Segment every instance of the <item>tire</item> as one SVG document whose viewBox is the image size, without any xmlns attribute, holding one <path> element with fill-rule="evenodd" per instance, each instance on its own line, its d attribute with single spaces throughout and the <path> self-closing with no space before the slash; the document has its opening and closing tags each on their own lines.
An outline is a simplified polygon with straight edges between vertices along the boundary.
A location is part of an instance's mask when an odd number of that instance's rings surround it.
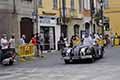
<svg viewBox="0 0 120 80">
<path fill-rule="evenodd" d="M 90 63 L 94 63 L 96 60 L 94 57 L 93 55 L 93 57 L 89 59 Z"/>
<path fill-rule="evenodd" d="M 94 62 L 96 58 L 96 56 L 94 48 L 92 48 L 91 51 L 92 59 L 90 59 Z"/>
<path fill-rule="evenodd" d="M 65 64 L 69 64 L 70 62 L 70 60 L 64 60 Z"/>
<path fill-rule="evenodd" d="M 10 60 L 9 65 L 13 65 L 14 61 Z"/>
</svg>

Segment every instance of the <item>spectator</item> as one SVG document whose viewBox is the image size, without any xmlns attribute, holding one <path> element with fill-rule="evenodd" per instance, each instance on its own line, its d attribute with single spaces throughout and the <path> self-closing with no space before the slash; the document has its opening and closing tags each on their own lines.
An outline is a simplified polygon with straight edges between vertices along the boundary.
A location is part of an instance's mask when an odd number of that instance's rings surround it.
<svg viewBox="0 0 120 80">
<path fill-rule="evenodd" d="M 80 45 L 80 40 L 79 36 L 75 35 L 72 40 L 73 46 L 73 47 L 79 45 Z"/>
<path fill-rule="evenodd" d="M 59 42 L 58 40 L 59 45 L 59 49 L 63 49 L 65 46 L 64 38 L 61 36 Z"/>
<path fill-rule="evenodd" d="M 2 47 L 0 45 L 0 63 L 2 61 L 3 55 L 2 51 Z"/>
<path fill-rule="evenodd" d="M 16 52 L 15 49 L 16 45 L 15 44 L 15 39 L 14 35 L 12 35 L 9 41 L 9 48 L 15 53 Z"/>
<path fill-rule="evenodd" d="M 20 45 L 22 45 L 26 44 L 26 35 L 25 37 L 24 33 L 20 39 Z"/>
<path fill-rule="evenodd" d="M 111 47 L 113 47 L 114 46 L 113 42 L 114 44 L 114 35 L 111 31 L 110 35 L 110 39 Z"/>
<path fill-rule="evenodd" d="M 44 40 L 41 34 L 39 34 L 39 44 L 41 55 L 41 57 L 45 57 L 43 55 L 43 52 Z"/>
<path fill-rule="evenodd" d="M 35 46 L 37 45 L 36 34 L 35 36 L 33 33 L 32 38 L 30 42 L 31 43 Z"/>
<path fill-rule="evenodd" d="M 9 42 L 8 42 L 6 34 L 3 34 L 3 35 L 0 41 L 1 45 L 2 52 L 5 53 L 7 50 L 9 46 Z"/>
<path fill-rule="evenodd" d="M 115 34 L 115 38 L 118 38 L 118 34 L 116 32 Z"/>
</svg>

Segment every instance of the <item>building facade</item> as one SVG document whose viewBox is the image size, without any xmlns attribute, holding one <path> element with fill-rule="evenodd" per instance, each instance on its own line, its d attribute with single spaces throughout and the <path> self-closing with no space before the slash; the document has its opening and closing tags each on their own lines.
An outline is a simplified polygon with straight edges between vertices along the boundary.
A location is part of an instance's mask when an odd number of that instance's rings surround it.
<svg viewBox="0 0 120 80">
<path fill-rule="evenodd" d="M 110 29 L 113 33 L 117 33 L 115 32 L 119 33 L 120 31 L 120 26 L 119 28 L 120 24 L 119 20 L 120 12 L 120 1 L 119 0 L 113 1 L 115 0 L 108 0 L 107 4 L 106 2 L 105 4 L 105 8 L 104 15 L 108 17 L 109 17 L 110 25 L 109 24 Z"/>
<path fill-rule="evenodd" d="M 67 37 L 68 41 L 69 42 L 70 42 L 70 38 L 74 35 L 77 35 L 81 37 L 84 32 L 88 32 L 89 33 L 95 31 L 91 24 L 91 20 L 94 24 L 94 20 L 92 20 L 91 9 L 91 0 L 17 0 L 2 0 L 0 3 L 3 5 L 0 5 L 1 9 L 3 9 L 8 11 L 7 13 L 8 17 L 4 20 L 3 19 L 4 25 L 1 21 L 2 26 L 6 26 L 4 30 L 6 30 L 7 31 L 3 31 L 1 28 L 1 32 L 6 32 L 9 30 L 8 34 L 9 33 L 15 33 L 15 34 L 19 39 L 22 34 L 25 34 L 27 38 L 27 42 L 29 42 L 32 34 L 38 32 L 36 33 L 41 33 L 41 37 L 43 38 L 44 50 L 53 50 L 57 49 L 57 43 L 60 38 L 60 36 Z M 98 7 L 96 1 L 99 1 L 97 0 L 92 0 L 93 7 L 96 9 Z M 1 12 L 2 17 L 1 18 L 7 15 L 2 13 Z M 6 1 L 8 2 L 5 3 L 5 1 Z M 6 5 L 4 4 L 8 4 Z M 9 7 L 8 5 L 9 4 Z"/>
<path fill-rule="evenodd" d="M 49 40 L 44 43 L 48 46 L 45 46 L 45 48 L 46 50 L 49 46 L 49 49 L 53 49 L 54 46 L 54 49 L 57 49 L 57 41 L 59 40 L 60 36 L 66 37 L 68 38 L 68 42 L 70 42 L 70 38 L 74 35 L 79 35 L 77 36 L 82 37 L 82 33 L 83 35 L 86 31 L 88 34 L 93 32 L 97 32 L 97 26 L 93 18 L 95 14 L 100 7 L 99 0 L 48 0 L 40 0 L 39 4 L 40 4 L 39 8 L 38 9 L 38 31 L 42 33 L 44 40 L 47 35 L 46 41 L 47 40 Z M 94 10 L 94 12 L 90 11 L 92 10 L 91 8 L 95 9 Z M 53 45 L 51 48 L 50 45 Z M 54 32 L 55 34 L 55 35 L 53 34 Z M 51 36 L 53 37 L 50 37 Z"/>
<path fill-rule="evenodd" d="M 38 16 L 39 14 L 38 21 L 38 29 L 41 33 L 43 35 L 44 41 L 44 45 L 45 43 L 44 49 L 57 49 L 57 43 L 60 38 L 60 36 L 66 37 L 68 38 L 68 42 L 69 42 L 71 37 L 76 34 L 80 36 L 80 32 L 83 28 L 83 24 L 82 24 L 83 22 L 82 17 L 83 17 L 81 13 L 82 11 L 81 0 L 40 0 L 40 4 L 41 4 L 38 9 Z"/>
<path fill-rule="evenodd" d="M 10 35 L 15 34 L 17 40 L 18 39 L 20 38 L 22 34 L 25 34 L 27 39 L 27 42 L 29 42 L 32 34 L 35 32 L 35 24 L 34 26 L 35 22 L 33 20 L 33 16 L 32 14 L 35 10 L 35 2 L 32 0 L 1 0 L 0 3 L 0 32 L 1 34 L 6 33 L 10 36 Z"/>
<path fill-rule="evenodd" d="M 15 26 L 17 25 L 13 23 L 17 23 L 16 20 L 16 15 L 14 13 L 14 6 L 12 5 L 14 5 L 12 0 L 0 0 L 0 36 L 4 33 L 10 34 L 14 32 L 16 29 L 15 30 L 16 27 Z M 15 28 L 11 28 L 12 27 L 13 27 Z M 17 32 L 17 31 L 16 30 L 16 32 Z"/>
</svg>

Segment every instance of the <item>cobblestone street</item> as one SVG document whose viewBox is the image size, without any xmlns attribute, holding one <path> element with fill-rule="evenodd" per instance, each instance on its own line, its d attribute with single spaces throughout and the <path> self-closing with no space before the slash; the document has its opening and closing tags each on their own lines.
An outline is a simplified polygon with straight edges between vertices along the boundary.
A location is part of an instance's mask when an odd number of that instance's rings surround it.
<svg viewBox="0 0 120 80">
<path fill-rule="evenodd" d="M 62 60 L 59 52 L 57 53 L 47 53 L 45 58 L 41 59 L 39 59 L 39 58 L 32 62 L 18 63 L 12 66 L 6 67 L 1 66 L 0 69 L 0 80 L 34 80 L 114 80 L 119 80 L 120 73 L 120 69 L 119 56 L 120 58 L 119 50 L 120 52 L 119 48 L 108 48 L 110 49 L 106 49 L 106 53 L 104 58 L 95 62 L 96 63 L 89 63 L 71 64 L 67 64 L 69 65 L 64 64 L 63 60 Z"/>
</svg>

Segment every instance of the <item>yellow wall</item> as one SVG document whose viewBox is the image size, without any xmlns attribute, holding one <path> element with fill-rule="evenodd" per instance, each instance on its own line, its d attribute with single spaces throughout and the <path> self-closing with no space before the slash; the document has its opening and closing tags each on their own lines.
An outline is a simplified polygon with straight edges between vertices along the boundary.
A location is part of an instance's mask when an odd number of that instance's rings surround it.
<svg viewBox="0 0 120 80">
<path fill-rule="evenodd" d="M 114 32 L 120 32 L 120 0 L 109 0 L 109 8 L 105 10 L 105 16 L 108 16 L 110 18 L 110 22 L 111 30 Z"/>
<path fill-rule="evenodd" d="M 58 9 L 54 10 L 53 7 L 53 0 L 43 0 L 43 4 L 42 8 L 38 8 L 38 13 L 39 15 L 43 15 L 42 11 L 45 11 L 47 13 L 55 13 L 57 14 L 53 16 L 60 16 L 59 12 L 60 14 L 59 9 L 59 0 L 58 1 Z M 75 1 L 75 5 L 74 3 L 75 7 L 74 16 L 80 18 L 82 17 L 81 13 L 79 13 L 79 2 L 78 1 L 80 0 L 73 0 Z M 66 5 L 67 11 L 66 9 L 67 15 L 67 17 L 70 17 L 70 0 L 66 0 Z M 62 0 L 61 1 L 62 3 Z M 62 7 L 62 6 L 61 5 L 61 7 Z"/>
</svg>

